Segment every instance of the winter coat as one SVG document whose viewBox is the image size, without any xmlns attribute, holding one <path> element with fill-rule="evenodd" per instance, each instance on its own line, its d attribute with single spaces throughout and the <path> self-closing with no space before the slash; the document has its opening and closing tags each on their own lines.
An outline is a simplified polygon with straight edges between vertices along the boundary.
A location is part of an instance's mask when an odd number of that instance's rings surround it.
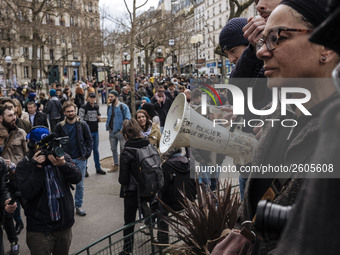
<svg viewBox="0 0 340 255">
<path fill-rule="evenodd" d="M 163 127 L 165 123 L 166 117 L 171 106 L 172 102 L 170 98 L 166 97 L 165 102 L 161 102 L 161 104 L 159 104 L 156 97 L 153 97 L 151 100 L 151 102 L 154 106 L 155 111 L 157 112 L 160 119 L 160 126 Z"/>
<path fill-rule="evenodd" d="M 190 178 L 190 163 L 187 157 L 181 156 L 173 156 L 163 163 L 162 167 L 164 178 L 164 185 L 161 196 L 161 200 L 171 208 L 177 211 L 183 209 L 180 203 L 184 200 L 179 190 L 184 190 L 186 196 L 190 201 L 194 201 L 196 194 L 196 187 L 195 180 Z"/>
<path fill-rule="evenodd" d="M 45 112 L 49 116 L 49 120 L 58 120 L 62 118 L 63 117 L 63 113 L 62 106 L 58 98 L 54 96 L 47 102 Z"/>
<path fill-rule="evenodd" d="M 50 212 L 48 202 L 46 183 L 46 174 L 44 168 L 38 168 L 32 160 L 32 156 L 27 156 L 17 165 L 16 172 L 16 179 L 18 187 L 22 195 L 24 201 L 23 206 L 27 220 L 27 231 L 45 233 L 70 228 L 74 223 L 74 206 L 73 197 L 70 188 L 70 184 L 76 184 L 80 182 L 82 178 L 80 171 L 72 162 L 70 157 L 65 154 L 66 165 L 58 166 L 59 167 L 53 166 L 54 173 L 63 192 L 64 196 L 58 199 L 61 219 L 55 222 L 51 220 Z"/>
<path fill-rule="evenodd" d="M 3 158 L 0 157 L 0 204 L 1 208 L 4 208 L 4 201 L 11 197 L 8 191 L 7 184 L 7 175 L 8 171 L 7 169 L 7 165 Z M 0 217 L 0 218 L 2 221 L 4 217 Z M 1 222 L 0 222 L 1 225 L 3 223 Z"/>
<path fill-rule="evenodd" d="M 154 145 L 158 150 L 159 146 L 161 137 L 161 134 L 158 124 L 152 123 L 151 130 L 150 134 L 148 135 L 148 139 L 150 143 L 150 144 Z"/>
<path fill-rule="evenodd" d="M 43 113 L 39 111 L 36 111 L 36 112 L 33 123 L 31 123 L 34 127 L 37 126 L 44 126 L 48 128 L 48 124 L 46 115 Z"/>
<path fill-rule="evenodd" d="M 93 140 L 91 135 L 90 130 L 86 122 L 82 121 L 81 121 L 79 117 L 77 117 L 76 122 L 77 142 L 78 140 L 79 149 L 81 156 L 81 158 L 89 158 L 91 154 L 93 146 Z M 55 129 L 55 134 L 56 132 L 57 137 L 61 137 L 68 136 L 68 135 L 65 124 L 66 124 L 66 120 L 62 121 L 63 122 L 58 123 Z M 69 151 L 68 145 L 63 145 L 65 152 Z"/>
<path fill-rule="evenodd" d="M 137 185 L 135 181 L 132 176 L 137 176 L 136 172 L 137 170 L 137 159 L 134 151 L 125 148 L 127 147 L 136 148 L 142 148 L 147 146 L 151 143 L 144 138 L 136 138 L 128 140 L 125 144 L 124 149 L 120 155 L 120 165 L 119 176 L 118 180 L 121 185 L 121 191 L 120 196 L 123 197 L 128 193 L 137 193 Z"/>
<path fill-rule="evenodd" d="M 318 255 L 321 254 L 337 254 L 340 249 L 338 230 L 338 226 L 340 226 L 340 218 L 338 218 L 340 193 L 340 179 L 338 179 L 339 174 L 335 173 L 340 167 L 340 159 L 339 155 L 340 149 L 340 134 L 339 130 L 340 124 L 340 100 L 336 100 L 329 108 L 325 109 L 321 122 L 320 135 L 313 158 L 313 163 L 320 164 L 332 164 L 334 169 L 334 178 L 325 179 L 321 178 L 315 178 L 306 180 L 303 188 L 293 208 L 288 221 L 280 239 L 278 247 L 269 254 L 275 255 L 298 254 Z"/>
<path fill-rule="evenodd" d="M 275 155 L 279 158 L 281 156 L 272 152 L 273 148 L 275 149 L 275 143 L 284 143 L 287 139 L 287 145 L 285 152 L 282 156 L 283 162 L 278 161 L 279 164 L 289 165 L 293 163 L 302 164 L 312 163 L 312 157 L 316 147 L 317 141 L 319 137 L 320 121 L 320 114 L 323 109 L 335 100 L 339 96 L 332 96 L 310 109 L 312 116 L 300 116 L 297 120 L 298 124 L 290 133 L 286 139 L 277 139 L 277 135 L 281 124 L 277 121 L 273 128 L 270 124 L 263 128 L 262 136 L 255 150 L 252 165 L 259 166 L 268 162 L 268 155 Z M 239 223 L 248 220 L 252 220 L 256 212 L 256 207 L 258 202 L 270 184 L 271 179 L 254 179 L 251 174 L 246 186 L 244 200 L 239 211 Z M 303 183 L 303 179 L 299 179 L 292 177 L 285 185 L 285 187 L 273 202 L 282 205 L 293 205 Z M 271 250 L 277 246 L 276 240 L 271 242 L 259 242 L 259 249 L 256 254 L 266 254 Z M 282 119 L 280 106 L 269 119 Z M 258 187 L 262 188 L 262 191 L 259 191 Z"/>
<path fill-rule="evenodd" d="M 12 133 L 13 131 L 13 138 L 12 138 L 7 150 L 2 156 L 4 159 L 8 159 L 12 161 L 15 165 L 16 164 L 21 160 L 23 159 L 28 150 L 27 146 L 26 137 L 26 133 L 23 129 L 17 128 L 14 130 L 10 132 Z M 0 144 L 3 148 L 4 149 L 9 139 L 10 135 L 5 127 L 0 123 L 0 134 L 2 142 L 2 144 L 0 141 Z"/>
</svg>

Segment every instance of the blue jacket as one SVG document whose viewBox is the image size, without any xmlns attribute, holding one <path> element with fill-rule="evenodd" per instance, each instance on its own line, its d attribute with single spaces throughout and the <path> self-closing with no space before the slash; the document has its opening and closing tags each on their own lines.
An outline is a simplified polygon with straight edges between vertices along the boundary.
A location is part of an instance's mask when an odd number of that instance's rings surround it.
<svg viewBox="0 0 340 255">
<path fill-rule="evenodd" d="M 117 102 L 119 103 L 114 107 L 114 114 L 115 112 L 113 123 L 113 133 L 116 133 L 122 130 L 123 121 L 126 119 L 131 119 L 131 114 L 129 109 L 127 105 L 121 102 Z M 107 115 L 106 130 L 109 130 L 109 125 L 112 114 L 112 104 L 110 104 L 107 111 Z"/>
</svg>

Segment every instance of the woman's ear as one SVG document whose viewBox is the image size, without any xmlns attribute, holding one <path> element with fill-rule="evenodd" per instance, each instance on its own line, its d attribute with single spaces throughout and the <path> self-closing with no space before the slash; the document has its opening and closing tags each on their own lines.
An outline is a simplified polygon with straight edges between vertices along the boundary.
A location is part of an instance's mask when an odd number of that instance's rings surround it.
<svg viewBox="0 0 340 255">
<path fill-rule="evenodd" d="M 334 62 L 335 63 L 339 62 L 339 55 L 334 51 L 330 49 L 323 46 L 322 45 L 320 52 L 320 62 L 325 64 L 326 63 Z"/>
</svg>

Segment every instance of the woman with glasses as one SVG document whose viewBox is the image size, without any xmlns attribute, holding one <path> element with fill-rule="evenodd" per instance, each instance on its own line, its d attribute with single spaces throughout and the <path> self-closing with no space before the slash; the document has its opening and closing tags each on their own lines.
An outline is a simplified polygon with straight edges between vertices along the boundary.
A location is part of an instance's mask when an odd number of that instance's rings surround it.
<svg viewBox="0 0 340 255">
<path fill-rule="evenodd" d="M 287 108 L 286 115 L 282 114 L 280 104 L 271 116 L 264 116 L 268 119 L 276 119 L 273 123 L 265 125 L 262 129 L 262 136 L 254 153 L 252 166 L 266 166 L 276 170 L 272 174 L 258 175 L 252 174 L 247 183 L 244 200 L 241 210 L 240 223 L 247 220 L 251 221 L 256 216 L 258 202 L 263 199 L 273 200 L 274 203 L 282 205 L 292 205 L 295 201 L 303 182 L 302 176 L 312 167 L 313 157 L 319 135 L 320 124 L 320 114 L 327 106 L 339 98 L 332 83 L 331 76 L 332 71 L 339 61 L 339 57 L 334 51 L 319 45 L 311 43 L 308 39 L 311 33 L 326 17 L 326 0 L 283 0 L 279 6 L 273 11 L 268 19 L 261 39 L 257 41 L 257 57 L 264 61 L 264 73 L 268 80 L 267 86 L 274 92 L 289 90 L 290 92 L 287 96 L 288 100 L 302 102 L 302 98 L 306 97 L 305 102 L 300 105 L 291 104 Z M 276 246 L 276 240 L 258 241 L 254 248 L 254 254 L 266 254 Z M 291 119 L 291 124 L 287 120 L 283 125 L 281 121 Z M 294 169 L 302 173 L 296 176 Z M 310 92 L 309 99 L 306 90 Z M 283 98 L 278 100 L 284 102 Z M 305 96 L 301 91 L 306 92 Z"/>
</svg>

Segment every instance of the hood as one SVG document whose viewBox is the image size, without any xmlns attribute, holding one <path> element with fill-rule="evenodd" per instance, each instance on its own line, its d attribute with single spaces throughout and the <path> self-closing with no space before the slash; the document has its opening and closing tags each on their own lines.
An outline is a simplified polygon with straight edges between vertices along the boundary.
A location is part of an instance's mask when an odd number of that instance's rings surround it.
<svg viewBox="0 0 340 255">
<path fill-rule="evenodd" d="M 190 163 L 186 157 L 182 156 L 177 156 L 179 157 L 173 157 L 168 160 L 163 164 L 165 164 L 169 165 L 169 166 L 177 171 L 177 172 L 182 173 L 184 174 L 189 172 L 190 170 Z"/>
</svg>

